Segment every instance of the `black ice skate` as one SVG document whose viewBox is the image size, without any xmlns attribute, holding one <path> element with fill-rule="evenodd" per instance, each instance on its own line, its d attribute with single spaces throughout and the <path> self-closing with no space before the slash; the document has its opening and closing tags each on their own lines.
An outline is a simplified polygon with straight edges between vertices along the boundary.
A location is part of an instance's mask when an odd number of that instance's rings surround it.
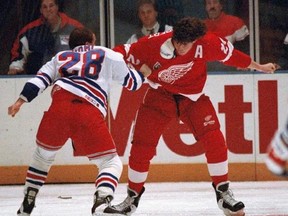
<svg viewBox="0 0 288 216">
<path fill-rule="evenodd" d="M 218 184 L 216 188 L 214 184 L 212 184 L 215 190 L 216 194 L 217 201 L 219 208 L 223 211 L 224 215 L 229 216 L 244 216 L 245 214 L 244 210 L 245 204 L 240 201 L 235 200 L 232 192 L 229 188 L 229 182 L 224 182 L 219 184 Z"/>
<path fill-rule="evenodd" d="M 94 202 L 93 206 L 91 210 L 92 214 L 92 216 L 101 216 L 106 215 L 121 216 L 126 215 L 126 214 L 111 207 L 111 202 L 113 198 L 112 196 L 101 197 L 99 196 L 97 190 L 94 195 Z"/>
<path fill-rule="evenodd" d="M 112 206 L 114 209 L 124 213 L 125 215 L 129 216 L 136 211 L 137 207 L 138 207 L 139 201 L 141 197 L 145 190 L 145 188 L 143 187 L 140 193 L 141 194 L 138 194 L 134 191 L 128 188 L 127 192 L 128 194 L 128 195 L 125 200 L 121 203 L 117 205 Z"/>
<path fill-rule="evenodd" d="M 38 193 L 38 189 L 32 188 L 33 187 L 28 187 L 27 190 L 26 195 L 25 193 L 24 199 L 18 211 L 17 210 L 17 215 L 20 216 L 30 216 L 31 213 L 35 205 L 35 201 L 37 193 Z"/>
</svg>

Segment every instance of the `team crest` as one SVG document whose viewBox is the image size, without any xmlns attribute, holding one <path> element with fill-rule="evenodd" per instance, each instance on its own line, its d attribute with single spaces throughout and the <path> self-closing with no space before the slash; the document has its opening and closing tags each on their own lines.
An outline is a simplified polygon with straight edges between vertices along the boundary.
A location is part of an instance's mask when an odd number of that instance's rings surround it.
<svg viewBox="0 0 288 216">
<path fill-rule="evenodd" d="M 191 62 L 184 64 L 178 65 L 174 65 L 160 72 L 159 71 L 158 78 L 159 80 L 166 83 L 172 84 L 177 80 L 184 76 L 192 67 L 194 63 L 192 60 Z"/>
</svg>

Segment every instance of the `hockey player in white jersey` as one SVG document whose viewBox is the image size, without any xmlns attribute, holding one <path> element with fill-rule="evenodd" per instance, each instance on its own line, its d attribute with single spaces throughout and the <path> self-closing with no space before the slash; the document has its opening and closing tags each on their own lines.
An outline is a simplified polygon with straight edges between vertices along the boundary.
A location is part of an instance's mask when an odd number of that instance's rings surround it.
<svg viewBox="0 0 288 216">
<path fill-rule="evenodd" d="M 70 35 L 69 45 L 72 50 L 63 51 L 58 53 L 47 63 L 40 69 L 36 76 L 27 81 L 17 101 L 8 108 L 8 114 L 14 117 L 22 105 L 26 102 L 30 102 L 49 86 L 53 84 L 52 93 L 52 102 L 48 111 L 44 113 L 36 137 L 37 146 L 26 175 L 26 180 L 24 188 L 24 199 L 17 213 L 18 216 L 26 216 L 30 215 L 35 205 L 36 197 L 41 187 L 45 182 L 50 168 L 55 158 L 57 151 L 59 151 L 70 137 L 73 142 L 73 146 L 75 155 L 87 156 L 89 160 L 97 166 L 99 171 L 95 181 L 96 191 L 94 195 L 94 204 L 91 210 L 92 215 L 104 215 L 107 213 L 115 215 L 124 215 L 114 209 L 109 207 L 122 172 L 122 164 L 116 151 L 116 147 L 107 127 L 105 122 L 105 118 L 107 110 L 107 98 L 110 84 L 112 80 L 116 81 L 129 90 L 133 91 L 140 88 L 144 80 L 144 76 L 148 76 L 151 71 L 144 65 L 140 70 L 141 72 L 128 68 L 121 54 L 115 52 L 107 48 L 99 46 L 95 46 L 96 37 L 91 30 L 84 28 L 76 28 Z"/>
<path fill-rule="evenodd" d="M 266 160 L 265 160 L 267 168 L 274 174 L 280 176 L 288 176 L 288 173 L 286 169 L 286 165 L 288 160 L 288 117 L 283 127 L 279 128 L 275 133 L 268 147 Z"/>
</svg>

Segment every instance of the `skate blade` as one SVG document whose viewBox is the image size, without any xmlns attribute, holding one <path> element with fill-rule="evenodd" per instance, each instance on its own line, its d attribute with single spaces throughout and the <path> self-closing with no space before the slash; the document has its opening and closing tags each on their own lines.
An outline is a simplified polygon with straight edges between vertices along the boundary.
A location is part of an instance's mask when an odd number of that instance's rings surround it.
<svg viewBox="0 0 288 216">
<path fill-rule="evenodd" d="M 244 209 L 240 209 L 242 210 L 238 210 L 237 212 L 229 212 L 231 213 L 227 216 L 245 216 L 245 214 Z"/>
<path fill-rule="evenodd" d="M 127 214 L 125 214 L 111 213 L 96 212 L 91 215 L 93 216 L 123 216 Z"/>
</svg>

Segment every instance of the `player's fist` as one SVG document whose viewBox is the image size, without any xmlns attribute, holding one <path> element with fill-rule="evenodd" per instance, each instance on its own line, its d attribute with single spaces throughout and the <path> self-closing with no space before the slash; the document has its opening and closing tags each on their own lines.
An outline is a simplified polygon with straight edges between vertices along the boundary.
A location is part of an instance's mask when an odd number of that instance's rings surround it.
<svg viewBox="0 0 288 216">
<path fill-rule="evenodd" d="M 153 71 L 149 68 L 150 67 L 145 64 L 143 64 L 140 69 L 140 72 L 146 77 L 148 77 L 152 72 Z"/>
<path fill-rule="evenodd" d="M 14 104 L 8 107 L 8 115 L 11 115 L 13 117 L 17 114 L 20 109 L 20 108 L 25 101 L 21 98 L 19 98 Z"/>
<path fill-rule="evenodd" d="M 23 74 L 24 71 L 20 69 L 14 68 L 13 68 L 9 69 L 10 70 L 6 73 L 9 75 L 12 75 Z"/>
</svg>

